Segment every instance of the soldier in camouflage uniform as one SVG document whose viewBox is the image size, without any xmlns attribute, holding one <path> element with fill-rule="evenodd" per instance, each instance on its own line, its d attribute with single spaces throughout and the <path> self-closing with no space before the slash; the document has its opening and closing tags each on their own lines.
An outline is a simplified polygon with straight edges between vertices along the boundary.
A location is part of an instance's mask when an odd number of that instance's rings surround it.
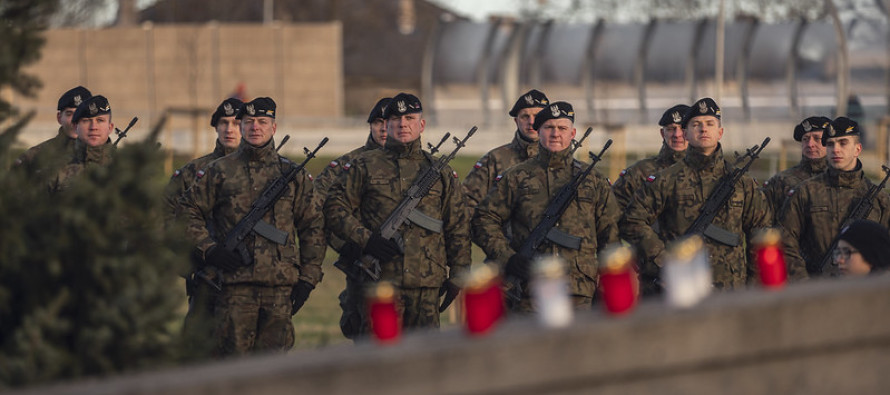
<svg viewBox="0 0 890 395">
<path fill-rule="evenodd" d="M 529 279 L 529 260 L 516 253 L 541 219 L 548 203 L 575 174 L 584 170 L 587 165 L 573 159 L 571 143 L 576 133 L 572 106 L 565 102 L 556 102 L 543 109 L 535 117 L 534 128 L 540 135 L 539 148 L 537 156 L 514 166 L 501 175 L 487 196 L 477 207 L 472 223 L 473 241 L 483 249 L 491 260 L 495 261 L 509 274 L 525 282 Z M 605 177 L 594 171 L 580 184 L 575 200 L 565 212 L 555 228 L 566 236 L 550 239 L 539 248 L 538 253 L 557 255 L 569 262 L 570 294 L 576 307 L 590 309 L 598 282 L 598 265 L 597 254 L 607 245 L 618 240 L 617 222 L 619 211 L 616 200 Z M 511 303 L 511 309 L 520 312 L 533 311 L 527 287 L 523 287 L 521 299 L 518 303 Z M 509 223 L 514 237 L 509 241 L 502 227 Z M 567 239 L 577 242 L 568 244 Z"/>
<path fill-rule="evenodd" d="M 543 108 L 549 104 L 549 100 L 543 92 L 533 89 L 519 97 L 515 103 L 509 113 L 517 127 L 513 140 L 509 143 L 496 148 L 488 152 L 476 163 L 463 182 L 463 188 L 470 208 L 475 208 L 485 197 L 494 184 L 496 177 L 512 166 L 537 155 L 538 147 L 538 133 L 533 127 L 535 120 L 535 115 Z"/>
<path fill-rule="evenodd" d="M 57 121 L 60 126 L 56 136 L 30 148 L 17 159 L 14 164 L 15 168 L 21 166 L 32 172 L 41 170 L 32 166 L 47 166 L 52 167 L 50 163 L 44 163 L 55 158 L 69 158 L 73 155 L 77 135 L 72 117 L 78 106 L 85 100 L 89 99 L 92 95 L 90 91 L 82 86 L 78 86 L 67 91 L 59 98 L 57 106 Z"/>
<path fill-rule="evenodd" d="M 205 266 L 218 269 L 221 291 L 214 308 L 216 352 L 220 356 L 266 350 L 287 350 L 294 345 L 294 330 L 291 318 L 302 306 L 322 276 L 321 265 L 325 251 L 323 222 L 309 175 L 305 170 L 300 172 L 262 220 L 273 228 L 261 234 L 253 232 L 242 242 L 247 254 L 229 251 L 221 246 L 226 236 L 244 216 L 267 186 L 297 165 L 278 155 L 272 138 L 277 128 L 275 117 L 276 104 L 271 98 L 261 97 L 243 105 L 237 116 L 241 121 L 242 141 L 236 152 L 212 162 L 203 170 L 197 171 L 195 183 L 186 191 L 182 200 L 189 236 L 196 244 L 195 258 Z"/>
<path fill-rule="evenodd" d="M 790 189 L 804 181 L 812 177 L 823 173 L 827 169 L 826 151 L 821 142 L 822 135 L 831 120 L 826 117 L 814 116 L 805 119 L 795 127 L 793 136 L 796 141 L 801 142 L 802 157 L 799 164 L 776 174 L 768 180 L 764 182 L 762 190 L 771 206 L 773 213 L 777 217 Z"/>
<path fill-rule="evenodd" d="M 845 218 L 873 184 L 865 175 L 858 157 L 862 150 L 860 139 L 861 132 L 857 123 L 846 117 L 839 117 L 831 122 L 822 136 L 821 142 L 827 149 L 828 171 L 803 182 L 790 190 L 788 198 L 777 221 L 783 226 L 783 246 L 790 277 L 794 279 L 839 274 L 838 267 L 833 261 L 821 269 L 819 262 L 827 250 Z M 866 218 L 885 226 L 890 226 L 890 196 L 881 191 L 873 202 L 873 206 Z"/>
<path fill-rule="evenodd" d="M 718 182 L 732 170 L 732 164 L 725 160 L 719 141 L 723 134 L 719 107 L 711 98 L 705 98 L 696 102 L 683 117 L 682 124 L 689 147 L 683 160 L 647 178 L 647 185 L 636 194 L 619 223 L 621 237 L 636 246 L 641 258 L 641 278 L 657 279 L 664 260 L 665 244 L 682 237 L 698 216 L 706 200 Z M 713 286 L 725 290 L 743 288 L 747 282 L 755 280 L 755 269 L 750 252 L 745 248 L 760 229 L 770 226 L 772 219 L 769 206 L 752 177 L 745 175 L 735 186 L 734 194 L 713 220 L 713 224 L 740 237 L 736 245 L 727 245 L 708 237 L 704 238 L 713 275 Z M 651 226 L 657 221 L 660 229 L 656 232 Z"/>
<path fill-rule="evenodd" d="M 662 147 L 657 156 L 641 160 L 621 172 L 618 179 L 611 187 L 621 209 L 625 209 L 633 198 L 634 192 L 643 186 L 647 177 L 674 164 L 684 156 L 688 143 L 684 136 L 684 132 L 680 124 L 682 117 L 690 107 L 686 105 L 678 104 L 665 111 L 658 123 L 663 143 Z"/>
<path fill-rule="evenodd" d="M 107 99 L 103 95 L 89 97 L 79 105 L 72 116 L 72 122 L 78 135 L 73 152 L 66 164 L 59 169 L 54 177 L 50 182 L 49 188 L 51 193 L 56 193 L 67 188 L 74 179 L 87 168 L 98 166 L 108 166 L 112 161 L 115 148 L 109 137 L 114 128 L 112 121 L 111 107 Z"/>
<path fill-rule="evenodd" d="M 369 125 L 369 135 L 364 146 L 357 148 L 330 162 L 329 166 L 324 169 L 314 181 L 317 193 L 323 200 L 334 180 L 340 173 L 345 165 L 364 152 L 375 149 L 382 148 L 386 140 L 385 120 L 383 116 L 383 111 L 391 98 L 382 98 L 374 106 L 370 112 L 367 121 Z M 342 313 L 340 321 L 340 328 L 345 337 L 353 339 L 366 334 L 367 327 L 362 326 L 361 313 L 363 306 L 362 284 L 351 277 L 346 276 L 346 287 L 340 294 L 338 298 Z M 328 234 L 328 244 L 340 254 L 339 264 L 350 265 L 360 258 L 361 252 L 361 247 L 351 243 L 346 243 L 338 237 Z"/>
<path fill-rule="evenodd" d="M 343 171 L 330 188 L 324 207 L 327 228 L 337 237 L 361 247 L 363 254 L 372 256 L 379 260 L 381 270 L 380 279 L 394 284 L 398 290 L 397 306 L 403 326 L 407 328 L 439 327 L 439 313 L 458 293 L 459 289 L 453 281 L 468 269 L 470 262 L 469 221 L 457 174 L 448 167 L 442 170 L 440 181 L 434 184 L 415 210 L 415 214 L 426 218 L 418 223 L 411 221 L 405 223 L 399 230 L 404 245 L 380 236 L 381 225 L 403 199 L 405 191 L 412 185 L 416 178 L 432 165 L 434 157 L 423 150 L 420 137 L 425 125 L 420 100 L 412 94 L 400 93 L 391 100 L 385 110 L 387 138 L 383 149 L 367 151 L 343 166 Z M 369 322 L 366 309 L 362 309 L 362 323 L 366 328 Z M 439 299 L 443 294 L 445 298 L 440 307 Z"/>
</svg>

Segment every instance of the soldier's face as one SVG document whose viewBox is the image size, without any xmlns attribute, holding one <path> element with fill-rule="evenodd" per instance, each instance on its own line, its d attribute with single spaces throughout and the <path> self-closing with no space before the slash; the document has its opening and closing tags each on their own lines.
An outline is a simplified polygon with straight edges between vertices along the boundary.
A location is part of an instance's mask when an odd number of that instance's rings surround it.
<svg viewBox="0 0 890 395">
<path fill-rule="evenodd" d="M 386 121 L 381 118 L 378 118 L 371 122 L 369 127 L 372 138 L 379 146 L 384 146 L 387 136 Z"/>
<path fill-rule="evenodd" d="M 102 145 L 106 143 L 114 127 L 109 114 L 104 114 L 89 118 L 81 118 L 76 125 L 76 130 L 78 138 L 89 146 L 94 147 Z"/>
<path fill-rule="evenodd" d="M 860 276 L 869 274 L 871 270 L 871 266 L 867 263 L 860 253 L 850 244 L 844 240 L 839 240 L 833 258 L 835 262 L 839 267 L 840 272 L 845 275 L 851 275 Z"/>
<path fill-rule="evenodd" d="M 544 107 L 531 107 L 520 110 L 514 120 L 519 131 L 527 138 L 533 141 L 539 140 L 539 135 L 538 131 L 534 130 L 533 127 L 535 116 Z"/>
<path fill-rule="evenodd" d="M 801 141 L 802 153 L 804 157 L 811 159 L 818 159 L 826 156 L 826 148 L 821 143 L 823 131 L 814 131 L 803 134 Z"/>
<path fill-rule="evenodd" d="M 274 135 L 277 129 L 277 125 L 274 119 L 263 116 L 255 117 L 244 115 L 241 121 L 241 132 L 245 141 L 254 146 L 259 147 L 264 145 L 269 142 Z"/>
<path fill-rule="evenodd" d="M 544 122 L 538 131 L 541 145 L 549 151 L 554 152 L 559 152 L 569 147 L 576 134 L 576 130 L 571 120 L 567 118 L 559 118 L 557 119 L 551 119 Z"/>
<path fill-rule="evenodd" d="M 857 138 L 852 136 L 844 136 L 828 139 L 826 147 L 828 160 L 829 165 L 838 170 L 847 171 L 853 170 L 856 166 L 858 157 L 862 150 L 862 146 Z"/>
<path fill-rule="evenodd" d="M 674 123 L 661 127 L 660 132 L 664 142 L 668 147 L 675 151 L 682 151 L 686 150 L 688 143 L 684 135 L 684 131 L 679 124 Z"/>
<path fill-rule="evenodd" d="M 229 117 L 221 117 L 218 121 L 215 129 L 218 136 L 218 140 L 224 147 L 232 149 L 238 147 L 242 136 L 240 122 L 233 116 Z"/>
<path fill-rule="evenodd" d="M 721 125 L 720 120 L 713 116 L 697 116 L 690 120 L 685 131 L 685 136 L 688 141 L 688 144 L 702 151 L 705 155 L 709 155 L 714 152 L 723 134 L 723 129 Z"/>
<path fill-rule="evenodd" d="M 424 130 L 425 125 L 425 121 L 422 117 L 422 113 L 412 113 L 399 116 L 391 116 L 386 122 L 387 137 L 403 143 L 408 143 L 418 139 Z"/>
<path fill-rule="evenodd" d="M 72 138 L 76 138 L 77 134 L 75 130 L 75 125 L 71 121 L 76 108 L 66 108 L 62 110 L 57 112 L 57 122 L 61 125 L 63 133 L 67 135 Z"/>
</svg>

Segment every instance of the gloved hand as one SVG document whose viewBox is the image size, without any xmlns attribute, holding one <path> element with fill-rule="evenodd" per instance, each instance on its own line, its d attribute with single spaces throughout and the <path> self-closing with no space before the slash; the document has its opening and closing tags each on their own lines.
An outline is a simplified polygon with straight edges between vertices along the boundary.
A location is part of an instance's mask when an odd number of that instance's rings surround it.
<svg viewBox="0 0 890 395">
<path fill-rule="evenodd" d="M 378 233 L 374 233 L 370 238 L 363 250 L 363 254 L 371 255 L 382 262 L 390 261 L 396 256 L 400 254 L 401 250 L 398 244 L 393 240 L 384 238 Z"/>
<path fill-rule="evenodd" d="M 440 289 L 439 293 L 439 297 L 445 296 L 439 308 L 439 312 L 443 312 L 448 308 L 458 295 L 461 290 L 461 288 L 455 284 L 449 279 L 444 283 Z"/>
<path fill-rule="evenodd" d="M 290 298 L 292 305 L 292 315 L 296 314 L 304 304 L 308 298 L 310 293 L 314 288 L 314 286 L 306 281 L 300 280 L 292 289 L 291 293 Z"/>
<path fill-rule="evenodd" d="M 513 276 L 522 280 L 529 280 L 530 274 L 531 261 L 518 253 L 510 257 L 505 267 L 505 272 L 509 275 Z"/>
<path fill-rule="evenodd" d="M 340 258 L 353 261 L 358 259 L 362 256 L 362 251 L 361 247 L 354 243 L 350 242 L 345 242 L 341 248 L 339 252 Z"/>
<path fill-rule="evenodd" d="M 217 245 L 214 245 L 209 248 L 205 254 L 205 261 L 207 265 L 214 266 L 224 271 L 234 271 L 243 266 L 240 256 L 236 252 L 231 252 Z"/>
</svg>

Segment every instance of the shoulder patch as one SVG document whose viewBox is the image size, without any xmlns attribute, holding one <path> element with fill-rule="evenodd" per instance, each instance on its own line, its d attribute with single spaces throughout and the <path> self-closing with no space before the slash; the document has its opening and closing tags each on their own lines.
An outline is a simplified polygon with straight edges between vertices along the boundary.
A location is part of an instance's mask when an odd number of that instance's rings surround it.
<svg viewBox="0 0 890 395">
<path fill-rule="evenodd" d="M 656 176 L 654 175 L 649 175 L 646 179 L 647 182 L 654 182 L 656 180 Z"/>
<path fill-rule="evenodd" d="M 334 168 L 338 166 L 339 164 L 336 160 L 329 162 L 329 167 Z"/>
<path fill-rule="evenodd" d="M 627 169 L 623 169 L 619 174 L 619 177 L 622 177 L 626 175 L 627 171 Z"/>
<path fill-rule="evenodd" d="M 199 179 L 203 177 L 205 175 L 205 171 L 203 170 L 199 170 L 196 174 L 196 178 Z"/>
<path fill-rule="evenodd" d="M 348 171 L 352 166 L 351 163 L 345 163 L 347 164 L 343 165 L 343 169 L 344 171 Z"/>
<path fill-rule="evenodd" d="M 178 170 L 174 171 L 172 178 L 175 178 L 181 175 L 181 169 L 176 169 Z"/>
<path fill-rule="evenodd" d="M 312 174 L 307 172 L 308 179 L 311 181 L 314 181 L 314 176 L 313 178 Z"/>
<path fill-rule="evenodd" d="M 482 167 L 484 165 L 480 162 L 476 162 L 474 166 L 472 166 L 476 169 L 478 169 Z"/>
<path fill-rule="evenodd" d="M 504 177 L 502 176 L 504 175 L 500 174 L 496 176 L 495 181 L 499 181 Z"/>
<path fill-rule="evenodd" d="M 794 190 L 793 188 L 788 191 L 787 196 L 792 196 L 795 192 L 795 188 Z"/>
<path fill-rule="evenodd" d="M 458 177 L 458 173 L 456 171 L 452 170 L 452 174 L 453 178 L 454 178 L 456 179 L 460 177 Z"/>
<path fill-rule="evenodd" d="M 606 180 L 611 188 L 612 185 L 612 182 L 607 176 Z"/>
<path fill-rule="evenodd" d="M 767 187 L 769 184 L 769 180 L 766 180 L 765 182 L 764 180 L 763 187 Z"/>
</svg>

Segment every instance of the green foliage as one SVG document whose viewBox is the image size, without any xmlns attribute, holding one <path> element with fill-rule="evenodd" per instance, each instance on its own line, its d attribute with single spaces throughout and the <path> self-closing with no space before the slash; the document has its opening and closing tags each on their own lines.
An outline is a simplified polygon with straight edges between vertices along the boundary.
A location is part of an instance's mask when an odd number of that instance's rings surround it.
<svg viewBox="0 0 890 395">
<path fill-rule="evenodd" d="M 35 90 L 41 86 L 40 82 L 34 77 L 21 71 L 22 67 L 35 62 L 40 58 L 40 49 L 45 41 L 41 34 L 45 30 L 50 16 L 55 10 L 57 6 L 57 0 L 3 0 L 0 4 L 0 37 L 4 37 L 0 42 L 0 87 L 7 86 L 17 93 L 28 97 L 33 96 Z M 15 112 L 8 101 L 3 96 L 0 100 L 0 121 L 7 118 Z"/>
<path fill-rule="evenodd" d="M 178 275 L 186 264 L 189 247 L 180 232 L 164 231 L 162 192 L 167 180 L 162 171 L 162 156 L 153 141 L 126 145 L 116 153 L 114 162 L 108 167 L 87 168 L 61 193 L 50 195 L 40 174 L 12 171 L 0 173 L 0 388 L 82 376 L 102 375 L 165 364 L 177 357 L 177 323 L 182 302 Z M 0 135 L 0 162 L 7 162 L 10 136 L 17 133 L 16 126 Z"/>
</svg>

